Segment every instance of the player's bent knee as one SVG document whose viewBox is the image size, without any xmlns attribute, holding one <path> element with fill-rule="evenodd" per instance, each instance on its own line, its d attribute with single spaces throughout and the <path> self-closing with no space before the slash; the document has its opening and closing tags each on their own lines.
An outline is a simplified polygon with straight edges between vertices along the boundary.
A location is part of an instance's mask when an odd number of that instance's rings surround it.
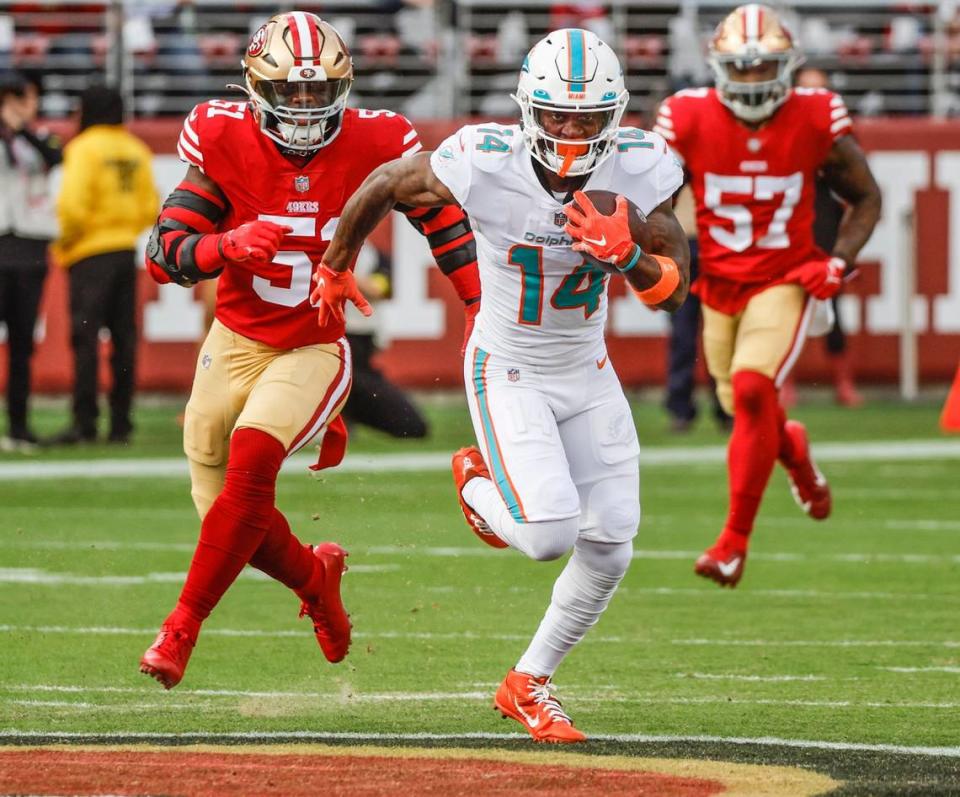
<svg viewBox="0 0 960 797">
<path fill-rule="evenodd" d="M 226 449 L 226 437 L 222 422 L 218 422 L 210 415 L 199 411 L 188 403 L 185 413 L 184 421 L 183 449 L 189 460 L 208 466 L 219 466 L 224 462 Z"/>
<path fill-rule="evenodd" d="M 615 504 L 609 504 L 601 508 L 598 519 L 598 526 L 603 530 L 605 538 L 615 540 L 631 540 L 636 534 L 641 520 L 641 509 L 639 500 L 632 499 L 622 501 Z"/>
<path fill-rule="evenodd" d="M 776 389 L 772 379 L 758 372 L 745 370 L 736 372 L 732 378 L 735 411 L 750 414 L 759 414 L 770 400 L 776 400 Z"/>
<path fill-rule="evenodd" d="M 551 561 L 560 558 L 573 548 L 576 542 L 579 531 L 578 518 L 574 517 L 561 520 L 544 521 L 529 523 L 522 526 L 523 532 L 527 539 L 527 552 L 530 557 L 538 561 Z"/>
<path fill-rule="evenodd" d="M 576 547 L 576 553 L 583 563 L 592 570 L 610 578 L 619 580 L 627 571 L 632 561 L 633 555 L 633 546 L 632 541 L 613 543 L 596 542 L 591 540 L 578 540 Z"/>
</svg>

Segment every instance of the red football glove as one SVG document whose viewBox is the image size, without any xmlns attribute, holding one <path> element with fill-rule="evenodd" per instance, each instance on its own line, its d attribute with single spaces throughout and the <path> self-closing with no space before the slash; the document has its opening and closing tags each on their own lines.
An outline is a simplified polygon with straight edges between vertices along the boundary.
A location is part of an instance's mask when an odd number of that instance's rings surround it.
<svg viewBox="0 0 960 797">
<path fill-rule="evenodd" d="M 252 221 L 224 233 L 217 244 L 223 259 L 229 262 L 241 262 L 252 260 L 270 262 L 276 254 L 285 235 L 292 231 L 292 227 L 279 225 L 268 221 Z"/>
<path fill-rule="evenodd" d="M 798 283 L 814 298 L 820 300 L 826 300 L 834 297 L 840 291 L 846 270 L 846 263 L 841 257 L 830 257 L 807 261 L 789 272 L 786 281 Z"/>
<path fill-rule="evenodd" d="M 480 308 L 480 302 L 476 301 L 464 306 L 465 318 L 465 328 L 461 352 L 461 357 L 465 356 L 466 347 L 473 330 L 476 316 Z"/>
<path fill-rule="evenodd" d="M 601 214 L 583 192 L 577 190 L 574 194 L 575 203 L 570 203 L 563 208 L 569 222 L 563 229 L 577 241 L 571 248 L 576 251 L 588 254 L 598 260 L 610 263 L 618 267 L 630 261 L 634 253 L 635 244 L 630 233 L 628 217 L 628 203 L 623 195 L 617 195 L 615 211 L 612 216 Z"/>
<path fill-rule="evenodd" d="M 319 308 L 318 319 L 319 326 L 324 326 L 331 321 L 344 323 L 344 308 L 347 300 L 351 301 L 364 316 L 371 316 L 374 310 L 358 288 L 352 271 L 348 269 L 341 272 L 336 272 L 321 263 L 314 276 L 316 284 L 310 296 L 311 303 Z"/>
</svg>

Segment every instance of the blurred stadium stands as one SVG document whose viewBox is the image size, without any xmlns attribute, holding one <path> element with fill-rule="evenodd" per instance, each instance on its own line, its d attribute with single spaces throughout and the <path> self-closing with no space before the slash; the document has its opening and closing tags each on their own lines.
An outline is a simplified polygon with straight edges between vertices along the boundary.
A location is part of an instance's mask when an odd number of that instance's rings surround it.
<svg viewBox="0 0 960 797">
<path fill-rule="evenodd" d="M 512 92 L 520 59 L 532 43 L 549 29 L 566 26 L 589 27 L 616 47 L 626 63 L 633 112 L 648 114 L 660 98 L 675 88 L 709 81 L 702 55 L 713 25 L 737 3 L 712 0 L 646 0 L 639 2 L 587 0 L 354 0 L 350 2 L 296 3 L 171 0 L 164 2 L 0 2 L 0 67 L 39 68 L 45 72 L 44 114 L 54 117 L 68 114 L 93 74 L 120 84 L 139 117 L 182 115 L 199 101 L 224 94 L 224 85 L 238 80 L 240 58 L 249 34 L 272 13 L 291 7 L 320 13 L 339 29 L 353 50 L 358 75 L 354 103 L 399 110 L 419 119 L 475 115 L 513 115 Z M 798 0 L 790 4 L 772 3 L 786 12 L 811 64 L 825 69 L 859 115 L 960 115 L 960 5 L 954 0 L 935 3 Z"/>
</svg>

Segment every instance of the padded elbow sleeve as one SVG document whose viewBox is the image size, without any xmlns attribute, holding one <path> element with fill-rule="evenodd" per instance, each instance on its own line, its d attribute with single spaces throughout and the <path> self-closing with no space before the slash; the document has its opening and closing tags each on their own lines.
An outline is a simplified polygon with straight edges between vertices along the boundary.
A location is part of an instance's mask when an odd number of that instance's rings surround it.
<svg viewBox="0 0 960 797">
<path fill-rule="evenodd" d="M 153 228 L 146 250 L 146 258 L 176 284 L 188 286 L 202 280 L 217 277 L 224 266 L 217 257 L 201 257 L 198 262 L 198 248 L 202 253 L 216 247 L 214 233 L 226 210 L 223 199 L 185 180 L 169 195 L 162 208 L 157 225 Z"/>
</svg>

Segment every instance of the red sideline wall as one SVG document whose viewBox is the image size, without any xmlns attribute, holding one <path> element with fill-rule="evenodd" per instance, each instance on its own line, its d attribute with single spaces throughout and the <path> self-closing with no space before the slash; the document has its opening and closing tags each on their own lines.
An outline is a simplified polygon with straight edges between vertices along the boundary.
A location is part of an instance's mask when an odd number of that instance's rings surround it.
<svg viewBox="0 0 960 797">
<path fill-rule="evenodd" d="M 905 220 L 912 212 L 916 227 L 917 296 L 912 309 L 919 337 L 921 381 L 949 381 L 960 358 L 960 123 L 917 120 L 869 120 L 860 122 L 857 130 L 885 196 L 882 222 L 862 255 L 862 277 L 851 285 L 841 307 L 857 372 L 864 382 L 895 382 L 898 372 L 898 334 L 904 310 L 901 264 L 910 244 Z M 374 244 L 393 248 L 396 274 L 394 299 L 377 307 L 393 341 L 380 356 L 384 369 L 401 384 L 421 387 L 461 385 L 459 350 L 463 328 L 460 304 L 405 221 L 399 218 L 392 235 L 389 222 L 378 230 Z M 142 334 L 138 354 L 138 385 L 143 390 L 186 391 L 189 387 L 194 369 L 195 339 L 200 330 L 202 309 L 195 295 L 173 285 L 160 289 L 141 271 L 138 310 Z M 608 341 L 611 358 L 625 384 L 632 386 L 663 384 L 664 378 L 666 317 L 643 308 L 613 280 Z M 54 392 L 69 390 L 72 378 L 65 274 L 55 268 L 47 283 L 41 309 L 40 339 L 34 361 L 35 389 Z M 165 194 L 186 170 L 172 155 L 180 125 L 177 120 L 143 121 L 131 126 L 157 153 L 157 180 Z M 826 381 L 830 376 L 822 342 L 810 341 L 795 371 L 801 381 Z M 418 123 L 426 147 L 431 148 L 460 125 L 456 121 Z M 0 380 L 6 381 L 5 346 L 0 364 Z"/>
</svg>

